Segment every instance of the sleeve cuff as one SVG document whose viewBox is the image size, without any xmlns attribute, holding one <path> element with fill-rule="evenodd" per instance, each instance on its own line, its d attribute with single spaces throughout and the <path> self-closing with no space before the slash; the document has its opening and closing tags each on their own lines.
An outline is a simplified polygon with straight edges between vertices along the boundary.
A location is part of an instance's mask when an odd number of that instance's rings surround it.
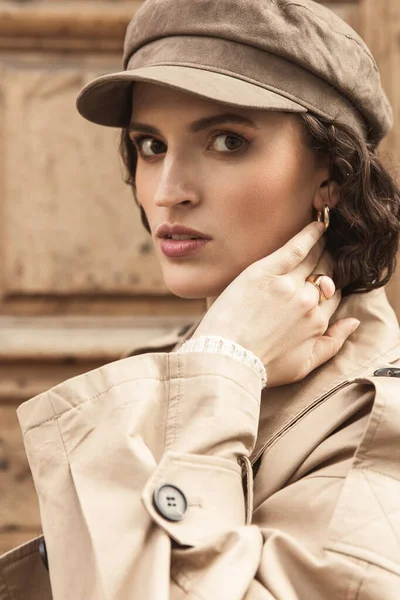
<svg viewBox="0 0 400 600">
<path fill-rule="evenodd" d="M 156 470 L 146 484 L 142 496 L 142 502 L 152 520 L 165 531 L 173 539 L 181 545 L 193 547 L 199 546 L 224 533 L 245 524 L 246 520 L 246 509 L 242 485 L 241 468 L 237 463 L 222 458 L 170 452 L 166 452 Z M 167 490 L 163 495 L 163 488 Z"/>
</svg>

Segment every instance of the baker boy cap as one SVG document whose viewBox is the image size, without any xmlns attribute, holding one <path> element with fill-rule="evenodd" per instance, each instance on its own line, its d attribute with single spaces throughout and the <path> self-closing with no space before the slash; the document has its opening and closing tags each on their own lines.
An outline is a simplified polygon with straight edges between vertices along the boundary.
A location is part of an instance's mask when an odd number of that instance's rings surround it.
<svg viewBox="0 0 400 600">
<path fill-rule="evenodd" d="M 139 8 L 127 29 L 124 46 L 123 71 L 98 77 L 83 88 L 77 99 L 77 107 L 81 115 L 93 122 L 107 126 L 124 127 L 129 126 L 135 81 L 148 82 L 180 90 L 232 106 L 247 108 L 305 113 L 310 112 L 329 121 L 348 124 L 375 147 L 391 129 L 393 122 L 392 108 L 382 87 L 378 67 L 367 45 L 351 27 L 327 8 L 311 0 L 162 0 L 146 0 Z"/>
</svg>

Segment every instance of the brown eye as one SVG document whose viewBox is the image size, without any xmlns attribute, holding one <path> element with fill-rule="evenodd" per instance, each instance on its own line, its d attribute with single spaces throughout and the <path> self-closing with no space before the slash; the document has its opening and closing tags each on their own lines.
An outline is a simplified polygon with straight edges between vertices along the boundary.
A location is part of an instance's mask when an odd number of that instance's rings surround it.
<svg viewBox="0 0 400 600">
<path fill-rule="evenodd" d="M 150 157 L 164 152 L 165 144 L 153 138 L 149 137 L 142 136 L 137 138 L 132 137 L 132 141 L 138 149 L 139 153 L 144 157 Z"/>
<path fill-rule="evenodd" d="M 214 137 L 213 142 L 214 147 L 217 151 L 226 152 L 226 149 L 233 151 L 238 150 L 243 144 L 243 140 L 235 135 L 223 133 L 218 135 Z"/>
</svg>

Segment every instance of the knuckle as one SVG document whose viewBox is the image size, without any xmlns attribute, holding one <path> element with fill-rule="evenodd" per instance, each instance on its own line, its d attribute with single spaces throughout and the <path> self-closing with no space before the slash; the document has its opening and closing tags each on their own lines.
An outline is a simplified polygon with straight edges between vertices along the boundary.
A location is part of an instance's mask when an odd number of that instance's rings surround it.
<svg viewBox="0 0 400 600">
<path fill-rule="evenodd" d="M 299 306 L 302 311 L 302 312 L 307 313 L 311 312 L 318 304 L 318 298 L 309 293 L 302 293 L 299 299 Z"/>
<path fill-rule="evenodd" d="M 298 243 L 293 246 L 291 250 L 291 257 L 295 259 L 296 260 L 302 260 L 306 257 L 307 253 L 304 245 L 298 242 Z"/>
<path fill-rule="evenodd" d="M 296 283 L 293 278 L 287 275 L 279 277 L 279 292 L 285 297 L 291 298 L 296 295 L 297 289 Z"/>
</svg>

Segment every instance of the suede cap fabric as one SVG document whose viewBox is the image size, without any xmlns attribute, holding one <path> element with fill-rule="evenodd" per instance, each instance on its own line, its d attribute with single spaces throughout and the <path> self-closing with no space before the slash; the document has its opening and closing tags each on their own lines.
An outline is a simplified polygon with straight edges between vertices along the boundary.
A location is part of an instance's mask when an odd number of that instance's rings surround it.
<svg viewBox="0 0 400 600">
<path fill-rule="evenodd" d="M 381 84 L 380 74 L 373 56 L 362 38 L 346 23 L 330 10 L 311 0 L 223 0 L 146 0 L 139 8 L 127 29 L 124 46 L 123 71 L 101 76 L 85 86 L 78 96 L 77 107 L 83 117 L 98 124 L 117 127 L 129 126 L 134 81 L 144 81 L 181 90 L 228 105 L 249 108 L 303 113 L 310 112 L 329 121 L 347 124 L 357 131 L 375 147 L 392 128 L 393 118 L 391 106 Z"/>
</svg>

